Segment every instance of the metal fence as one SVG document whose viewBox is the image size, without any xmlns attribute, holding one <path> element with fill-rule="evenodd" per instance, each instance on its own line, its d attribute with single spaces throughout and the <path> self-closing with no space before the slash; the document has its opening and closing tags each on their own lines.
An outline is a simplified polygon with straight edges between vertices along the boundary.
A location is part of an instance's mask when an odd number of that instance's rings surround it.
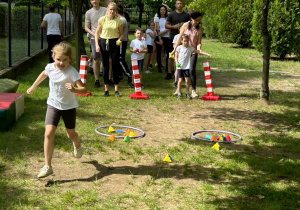
<svg viewBox="0 0 300 210">
<path fill-rule="evenodd" d="M 10 67 L 16 62 L 42 49 L 46 49 L 48 46 L 46 39 L 46 33 L 44 33 L 40 26 L 44 16 L 44 15 L 50 11 L 43 4 L 37 5 L 30 5 L 30 3 L 26 6 L 15 6 L 13 1 L 9 1 L 6 3 L 1 3 L 0 6 L 0 70 L 5 68 Z M 69 7 L 57 7 L 56 12 L 60 13 L 62 17 L 64 28 L 64 36 L 74 33 L 74 19 Z"/>
</svg>

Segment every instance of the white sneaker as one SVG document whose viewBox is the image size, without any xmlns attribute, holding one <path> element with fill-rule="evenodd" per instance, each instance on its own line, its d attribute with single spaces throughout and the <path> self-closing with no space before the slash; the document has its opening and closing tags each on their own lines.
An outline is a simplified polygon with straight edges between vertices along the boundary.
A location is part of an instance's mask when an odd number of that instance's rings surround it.
<svg viewBox="0 0 300 210">
<path fill-rule="evenodd" d="M 173 95 L 176 96 L 178 95 L 177 89 Z"/>
<path fill-rule="evenodd" d="M 80 146 L 79 145 L 79 149 L 78 147 L 77 149 L 75 145 L 73 141 L 74 153 L 74 157 L 77 158 L 81 158 L 83 154 L 84 148 Z"/>
<path fill-rule="evenodd" d="M 38 173 L 38 178 L 43 178 L 48 176 L 54 173 L 53 172 L 53 171 L 51 166 L 48 166 L 47 165 L 43 166 L 40 170 L 39 175 Z"/>
<path fill-rule="evenodd" d="M 153 72 L 148 71 L 150 70 L 145 70 L 144 73 L 149 74 Z"/>
<path fill-rule="evenodd" d="M 191 93 L 192 98 L 198 97 L 198 95 L 195 90 L 192 90 L 192 95 Z"/>
</svg>

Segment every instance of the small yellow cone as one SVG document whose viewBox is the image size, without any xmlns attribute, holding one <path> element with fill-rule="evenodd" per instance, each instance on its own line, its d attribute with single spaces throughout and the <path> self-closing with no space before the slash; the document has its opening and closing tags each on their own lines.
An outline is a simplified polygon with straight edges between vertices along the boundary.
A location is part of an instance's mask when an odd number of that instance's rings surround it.
<svg viewBox="0 0 300 210">
<path fill-rule="evenodd" d="M 167 154 L 163 161 L 166 162 L 170 162 L 168 163 L 172 162 L 172 157 L 168 154 Z"/>
<path fill-rule="evenodd" d="M 219 151 L 219 143 L 218 143 L 214 144 L 214 146 L 212 148 L 218 151 Z"/>
<path fill-rule="evenodd" d="M 113 133 L 112 135 L 107 138 L 108 140 L 113 141 L 115 140 L 115 137 Z"/>
<path fill-rule="evenodd" d="M 115 131 L 111 125 L 108 130 L 108 132 L 115 132 Z"/>
<path fill-rule="evenodd" d="M 130 130 L 129 128 L 124 134 L 124 136 L 129 136 L 131 131 Z"/>
<path fill-rule="evenodd" d="M 222 136 L 220 136 L 219 141 L 224 141 L 224 137 Z M 226 140 L 226 139 L 225 138 L 225 140 Z"/>
<path fill-rule="evenodd" d="M 130 137 L 136 136 L 131 130 L 129 136 Z"/>
</svg>

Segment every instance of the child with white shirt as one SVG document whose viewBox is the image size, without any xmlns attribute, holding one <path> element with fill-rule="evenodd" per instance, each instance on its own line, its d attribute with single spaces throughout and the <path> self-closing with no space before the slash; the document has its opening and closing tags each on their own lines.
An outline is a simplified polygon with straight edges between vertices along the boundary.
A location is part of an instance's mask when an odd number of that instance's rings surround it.
<svg viewBox="0 0 300 210">
<path fill-rule="evenodd" d="M 190 75 L 189 71 L 190 67 L 190 62 L 191 54 L 193 53 L 197 53 L 201 55 L 205 55 L 209 57 L 211 57 L 211 55 L 207 53 L 197 50 L 189 44 L 189 36 L 185 34 L 183 34 L 181 40 L 182 45 L 181 45 L 176 48 L 175 56 L 176 66 L 177 66 L 178 84 L 177 91 L 178 95 L 178 99 L 182 99 L 181 92 L 181 85 L 183 78 L 183 76 L 185 76 L 186 84 L 186 96 L 188 99 L 192 99 L 192 98 L 189 93 L 190 79 Z"/>
<path fill-rule="evenodd" d="M 156 33 L 155 24 L 153 21 L 149 21 L 148 25 L 148 29 L 146 31 L 146 37 L 147 51 L 145 65 L 145 72 L 143 73 L 152 73 L 147 69 L 149 69 L 151 57 L 153 52 L 153 45 Z"/>
<path fill-rule="evenodd" d="M 138 63 L 140 78 L 141 83 L 141 87 L 144 88 L 144 87 L 142 84 L 142 75 L 144 59 L 144 54 L 147 53 L 147 46 L 146 41 L 145 41 L 142 39 L 144 34 L 143 31 L 143 29 L 139 28 L 138 27 L 135 31 L 134 36 L 135 34 L 136 39 L 132 40 L 130 46 L 130 52 L 132 52 L 131 59 L 132 60 L 133 60 L 137 59 Z M 134 87 L 132 82 L 132 85 L 129 87 Z M 131 68 L 132 70 L 132 65 Z"/>
</svg>

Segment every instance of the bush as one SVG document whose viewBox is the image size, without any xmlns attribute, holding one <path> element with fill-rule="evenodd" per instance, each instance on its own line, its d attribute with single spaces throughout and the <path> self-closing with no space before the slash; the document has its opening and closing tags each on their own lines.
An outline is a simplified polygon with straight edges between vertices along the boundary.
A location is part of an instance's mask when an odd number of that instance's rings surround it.
<svg viewBox="0 0 300 210">
<path fill-rule="evenodd" d="M 271 37 L 271 52 L 281 58 L 283 58 L 288 54 L 299 54 L 300 27 L 300 15 L 299 2 L 295 1 L 276 0 L 270 3 L 270 7 L 268 19 L 269 24 L 268 27 Z M 251 38 L 255 47 L 261 52 L 263 47 L 261 32 L 261 24 L 262 14 L 261 3 L 257 0 L 254 6 L 254 14 L 252 22 L 253 24 L 253 32 Z"/>
<path fill-rule="evenodd" d="M 226 7 L 219 12 L 218 30 L 219 36 L 220 41 L 225 42 L 236 43 L 245 47 L 252 45 L 251 38 L 252 33 L 251 30 L 251 21 L 253 17 L 253 8 L 252 10 L 253 5 L 252 0 L 244 0 L 242 1 L 235 1 L 231 4 Z"/>
</svg>

